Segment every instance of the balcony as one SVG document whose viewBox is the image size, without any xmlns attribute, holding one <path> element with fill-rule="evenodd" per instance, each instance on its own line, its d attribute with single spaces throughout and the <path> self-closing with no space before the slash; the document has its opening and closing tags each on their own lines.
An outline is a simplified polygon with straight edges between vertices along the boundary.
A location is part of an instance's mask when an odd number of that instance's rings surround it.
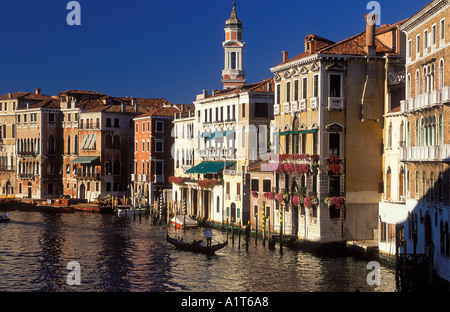
<svg viewBox="0 0 450 312">
<path fill-rule="evenodd" d="M 77 172 L 75 176 L 76 179 L 83 180 L 100 180 L 100 174 L 98 173 L 81 172 Z"/>
<path fill-rule="evenodd" d="M 328 97 L 328 110 L 339 109 L 339 110 L 343 109 L 344 98 L 340 97 Z"/>
<path fill-rule="evenodd" d="M 450 143 L 445 145 L 421 146 L 410 147 L 406 148 L 400 149 L 400 159 L 404 161 L 446 161 L 450 160 Z"/>
<path fill-rule="evenodd" d="M 428 108 L 450 102 L 450 87 L 444 87 L 440 90 L 435 90 L 421 94 L 409 99 L 401 101 L 401 111 L 404 113 L 411 112 Z"/>
<path fill-rule="evenodd" d="M 314 98 L 310 98 L 310 106 L 312 110 L 314 110 L 318 108 L 318 97 L 312 97 Z"/>
<path fill-rule="evenodd" d="M 280 113 L 280 104 L 275 104 L 274 107 L 274 115 L 279 115 Z"/>
<path fill-rule="evenodd" d="M 290 103 L 288 102 L 284 103 L 283 104 L 283 112 L 284 114 L 288 114 L 290 111 Z"/>
<path fill-rule="evenodd" d="M 291 102 L 291 112 L 293 113 L 298 112 L 299 108 L 299 103 L 298 101 L 295 101 Z"/>
<path fill-rule="evenodd" d="M 443 104 L 448 103 L 450 103 L 450 86 L 444 86 L 441 91 L 441 100 Z"/>
<path fill-rule="evenodd" d="M 301 99 L 300 102 L 300 111 L 306 111 L 307 107 L 307 99 Z"/>
<path fill-rule="evenodd" d="M 154 182 L 157 183 L 164 183 L 164 175 L 154 175 Z"/>
<path fill-rule="evenodd" d="M 31 173 L 19 173 L 19 178 L 23 180 L 34 180 L 35 175 Z"/>
</svg>

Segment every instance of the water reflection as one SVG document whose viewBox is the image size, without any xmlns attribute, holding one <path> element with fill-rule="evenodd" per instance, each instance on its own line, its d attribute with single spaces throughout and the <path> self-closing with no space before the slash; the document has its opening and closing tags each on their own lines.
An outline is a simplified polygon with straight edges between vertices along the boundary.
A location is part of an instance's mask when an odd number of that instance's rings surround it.
<svg viewBox="0 0 450 312">
<path fill-rule="evenodd" d="M 307 291 L 395 291 L 395 274 L 391 269 L 382 267 L 382 283 L 378 286 L 367 286 L 367 262 L 347 257 L 318 257 L 307 252 L 295 251 L 285 248 L 282 254 L 277 250 L 270 250 L 259 241 L 257 245 L 251 241 L 247 252 L 245 246 L 245 239 L 241 240 L 241 249 L 236 239 L 234 247 L 230 244 L 212 256 L 179 251 L 165 241 L 166 227 L 150 225 L 147 219 L 125 219 L 110 215 L 80 213 L 68 214 L 53 214 L 13 211 L 9 214 L 13 221 L 0 227 L 0 240 L 2 247 L 0 254 L 0 291 L 165 291 L 200 291 L 271 292 L 286 291 L 290 292 Z M 81 268 L 81 286 L 67 286 L 66 278 L 69 271 L 66 267 L 69 261 L 79 261 Z M 186 241 L 203 238 L 201 229 L 186 231 L 171 232 L 171 236 L 183 236 Z M 219 231 L 213 231 L 215 241 L 224 241 L 227 235 Z"/>
</svg>

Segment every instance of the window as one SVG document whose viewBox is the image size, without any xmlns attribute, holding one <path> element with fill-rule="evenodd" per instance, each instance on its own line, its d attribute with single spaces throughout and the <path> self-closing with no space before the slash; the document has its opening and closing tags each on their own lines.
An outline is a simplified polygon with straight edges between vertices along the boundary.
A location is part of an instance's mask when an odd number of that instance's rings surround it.
<svg viewBox="0 0 450 312">
<path fill-rule="evenodd" d="M 164 174 L 164 161 L 156 161 L 155 164 L 155 174 L 158 176 L 160 176 Z"/>
<path fill-rule="evenodd" d="M 329 136 L 329 154 L 331 155 L 335 155 L 340 156 L 340 134 L 338 133 L 330 133 Z"/>
<path fill-rule="evenodd" d="M 281 85 L 279 84 L 277 84 L 276 89 L 276 103 L 274 104 L 280 104 L 281 92 Z"/>
<path fill-rule="evenodd" d="M 423 171 L 422 180 L 422 198 L 424 198 L 427 194 L 427 188 L 426 173 L 427 172 Z"/>
<path fill-rule="evenodd" d="M 416 171 L 415 176 L 415 193 L 416 197 L 418 196 L 419 192 L 419 173 L 420 172 Z"/>
<path fill-rule="evenodd" d="M 155 124 L 155 132 L 164 132 L 164 121 L 156 121 Z"/>
<path fill-rule="evenodd" d="M 230 182 L 226 182 L 226 195 L 229 195 L 230 193 Z"/>
<path fill-rule="evenodd" d="M 429 39 L 428 34 L 428 30 L 425 30 L 424 33 L 423 43 L 424 45 L 424 52 L 427 52 L 425 51 L 428 47 L 428 41 Z"/>
<path fill-rule="evenodd" d="M 442 19 L 440 22 L 440 40 L 445 40 L 445 19 Z"/>
<path fill-rule="evenodd" d="M 164 141 L 162 140 L 156 140 L 155 143 L 155 152 L 164 152 Z"/>
<path fill-rule="evenodd" d="M 436 197 L 435 194 L 436 191 L 435 186 L 435 179 L 434 172 L 431 172 L 430 179 L 430 201 L 433 202 L 434 202 Z"/>
<path fill-rule="evenodd" d="M 437 40 L 436 36 L 437 32 L 436 31 L 437 27 L 436 24 L 434 24 L 431 29 L 431 44 L 432 46 L 436 45 L 436 38 Z"/>
<path fill-rule="evenodd" d="M 151 131 L 150 128 L 151 130 L 150 125 L 150 121 L 147 121 L 147 131 L 150 132 Z"/>
<path fill-rule="evenodd" d="M 55 153 L 55 140 L 53 136 L 54 135 L 50 135 L 48 141 L 48 154 L 50 155 L 54 155 Z"/>
<path fill-rule="evenodd" d="M 339 74 L 330 74 L 329 77 L 329 96 L 332 97 L 337 97 L 337 98 L 341 97 L 341 75 Z"/>
<path fill-rule="evenodd" d="M 231 69 L 236 69 L 236 52 L 231 52 Z"/>
<path fill-rule="evenodd" d="M 268 104 L 266 103 L 255 103 L 255 117 L 268 117 Z"/>
<path fill-rule="evenodd" d="M 408 58 L 411 58 L 412 56 L 412 40 L 409 40 L 408 43 L 408 47 L 407 51 L 408 55 Z"/>
<path fill-rule="evenodd" d="M 114 118 L 114 127 L 116 128 L 120 127 L 119 120 L 119 118 Z"/>
<path fill-rule="evenodd" d="M 319 76 L 318 75 L 314 75 L 313 80 L 313 97 L 318 97 L 318 80 Z"/>
<path fill-rule="evenodd" d="M 251 191 L 255 191 L 258 192 L 259 190 L 259 180 L 257 179 L 252 179 L 251 182 Z"/>
<path fill-rule="evenodd" d="M 287 83 L 286 81 L 286 102 L 290 102 L 291 100 L 291 84 L 289 80 Z"/>
<path fill-rule="evenodd" d="M 391 170 L 389 167 L 386 174 L 386 200 L 391 200 Z"/>
<path fill-rule="evenodd" d="M 294 83 L 294 100 L 297 101 L 299 100 L 299 80 L 295 80 Z"/>
<path fill-rule="evenodd" d="M 419 54 L 420 52 L 420 34 L 416 36 L 416 54 Z"/>
<path fill-rule="evenodd" d="M 242 117 L 245 118 L 246 112 L 245 113 L 246 106 L 244 102 L 242 105 Z"/>
<path fill-rule="evenodd" d="M 137 134 L 138 132 L 138 127 L 139 129 L 138 124 L 136 121 L 135 126 L 135 130 Z"/>
<path fill-rule="evenodd" d="M 50 123 L 54 123 L 55 121 L 55 114 L 53 113 L 49 113 L 48 116 L 48 122 Z M 24 122 L 26 122 L 26 119 L 24 114 Z"/>
<path fill-rule="evenodd" d="M 263 180 L 263 192 L 271 192 L 271 180 L 265 179 L 267 180 Z"/>
<path fill-rule="evenodd" d="M 307 77 L 305 77 L 303 78 L 302 87 L 302 99 L 307 99 Z"/>
<path fill-rule="evenodd" d="M 48 194 L 51 195 L 55 192 L 54 191 L 53 183 L 48 183 Z"/>
</svg>

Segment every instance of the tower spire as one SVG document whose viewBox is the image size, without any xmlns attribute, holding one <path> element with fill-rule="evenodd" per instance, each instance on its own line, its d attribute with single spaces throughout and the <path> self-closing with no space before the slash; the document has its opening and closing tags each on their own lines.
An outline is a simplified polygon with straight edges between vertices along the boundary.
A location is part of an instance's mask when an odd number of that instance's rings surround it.
<svg viewBox="0 0 450 312">
<path fill-rule="evenodd" d="M 224 69 L 222 72 L 222 81 L 224 89 L 232 88 L 244 85 L 246 83 L 245 76 L 245 72 L 243 69 L 243 51 L 245 47 L 245 43 L 242 40 L 242 33 L 244 29 L 242 27 L 242 21 L 237 18 L 236 7 L 236 3 L 233 1 L 233 8 L 229 19 L 225 23 L 225 41 L 223 42 L 223 46 L 225 54 L 225 64 Z"/>
</svg>

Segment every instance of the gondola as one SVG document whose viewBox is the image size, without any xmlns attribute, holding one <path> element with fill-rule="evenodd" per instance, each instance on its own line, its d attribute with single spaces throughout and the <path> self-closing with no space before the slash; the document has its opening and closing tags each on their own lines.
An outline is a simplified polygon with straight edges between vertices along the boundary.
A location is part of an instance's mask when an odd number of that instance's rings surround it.
<svg viewBox="0 0 450 312">
<path fill-rule="evenodd" d="M 166 241 L 173 245 L 178 249 L 198 253 L 213 254 L 218 250 L 223 248 L 228 244 L 228 240 L 223 243 L 218 244 L 210 246 L 200 246 L 200 245 L 181 242 L 175 239 L 170 237 L 167 233 L 166 236 Z"/>
<path fill-rule="evenodd" d="M 0 216 L 0 223 L 6 222 L 10 222 L 10 218 L 2 216 Z"/>
</svg>

